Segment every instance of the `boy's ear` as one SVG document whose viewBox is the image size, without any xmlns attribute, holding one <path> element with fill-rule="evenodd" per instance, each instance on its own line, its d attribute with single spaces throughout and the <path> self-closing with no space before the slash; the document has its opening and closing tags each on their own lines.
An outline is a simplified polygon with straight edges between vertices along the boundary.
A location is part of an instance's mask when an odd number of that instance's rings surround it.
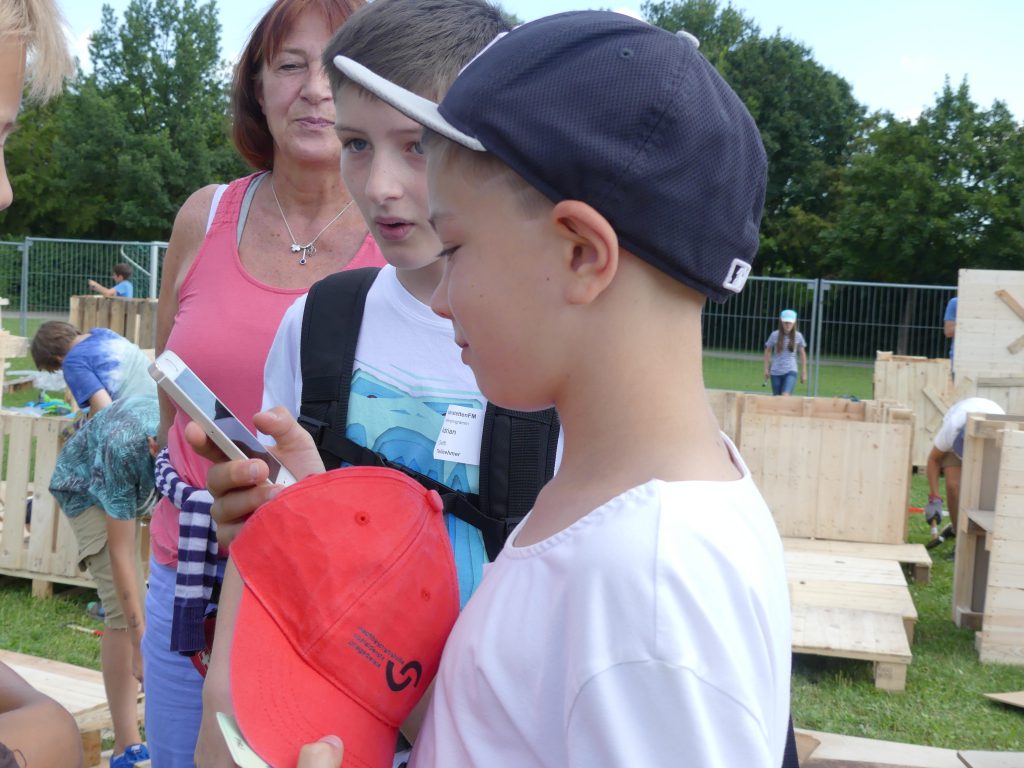
<svg viewBox="0 0 1024 768">
<path fill-rule="evenodd" d="M 576 200 L 565 200 L 556 204 L 551 212 L 552 221 L 560 235 L 566 239 L 569 247 L 566 266 L 569 277 L 566 286 L 566 300 L 572 304 L 588 304 L 598 297 L 610 284 L 618 269 L 619 251 L 618 239 L 614 229 L 604 216 L 587 204 Z"/>
</svg>

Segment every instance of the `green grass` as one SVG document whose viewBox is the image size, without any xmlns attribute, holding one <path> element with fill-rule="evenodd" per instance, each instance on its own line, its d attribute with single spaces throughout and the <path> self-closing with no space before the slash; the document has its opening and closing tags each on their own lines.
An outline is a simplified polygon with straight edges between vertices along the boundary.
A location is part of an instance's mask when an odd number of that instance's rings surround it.
<svg viewBox="0 0 1024 768">
<path fill-rule="evenodd" d="M 3 394 L 2 403 L 3 407 L 15 407 L 24 406 L 27 402 L 39 400 L 39 391 L 31 387 L 15 392 Z M 37 370 L 31 357 L 16 357 L 7 359 L 8 366 L 7 370 L 11 371 L 24 370 Z M 15 335 L 20 335 L 20 318 L 16 316 L 8 316 L 3 318 L 2 325 L 5 330 Z M 44 320 L 37 318 L 28 318 L 27 323 L 27 336 L 30 340 Z M 55 396 L 56 392 L 50 394 Z M 5 380 L 9 378 L 5 376 Z"/>
<path fill-rule="evenodd" d="M 771 394 L 770 383 L 763 387 L 763 361 L 759 359 L 731 359 L 705 355 L 703 368 L 706 387 L 713 389 L 724 389 Z M 873 390 L 873 368 L 869 365 L 841 365 L 822 362 L 819 367 L 819 377 L 818 396 L 826 397 L 837 396 L 854 396 L 860 399 L 871 399 Z M 798 382 L 794 394 L 802 396 L 814 394 L 809 389 L 814 384 L 803 385 Z"/>
<path fill-rule="evenodd" d="M 86 615 L 88 601 L 97 599 L 95 591 L 55 585 L 55 599 L 43 600 L 31 596 L 31 582 L 27 580 L 0 577 L 0 648 L 62 661 L 98 670 L 100 666 L 100 638 L 67 628 L 67 623 L 99 629 L 103 626 Z"/>
</svg>

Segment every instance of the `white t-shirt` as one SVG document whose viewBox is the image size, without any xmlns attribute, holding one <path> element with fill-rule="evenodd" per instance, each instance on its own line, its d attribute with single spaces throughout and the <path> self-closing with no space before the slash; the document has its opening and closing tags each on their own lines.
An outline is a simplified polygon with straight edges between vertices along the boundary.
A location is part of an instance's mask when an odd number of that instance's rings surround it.
<svg viewBox="0 0 1024 768">
<path fill-rule="evenodd" d="M 933 441 L 934 447 L 943 452 L 949 452 L 953 450 L 953 445 L 958 433 L 965 427 L 967 416 L 971 413 L 996 414 L 1005 414 L 1004 409 L 992 400 L 978 397 L 971 397 L 960 401 L 951 406 L 944 415 L 941 426 Z"/>
<path fill-rule="evenodd" d="M 790 709 L 790 610 L 781 542 L 769 510 L 731 444 L 744 478 L 733 482 L 650 482 L 625 492 L 548 539 L 528 547 L 513 547 L 517 528 L 494 563 L 488 565 L 478 591 L 461 614 L 446 645 L 431 705 L 412 755 L 413 768 L 449 768 L 453 766 L 643 767 L 689 765 L 705 768 L 778 768 L 782 761 Z"/>
<path fill-rule="evenodd" d="M 479 446 L 482 433 L 483 412 L 488 403 L 479 390 L 471 369 L 463 363 L 450 321 L 435 314 L 400 285 L 394 267 L 387 266 L 382 269 L 367 293 L 362 324 L 357 342 L 350 392 L 347 437 L 456 490 L 477 493 L 479 486 L 479 461 L 473 463 L 434 459 L 434 450 L 449 404 L 480 412 L 480 433 L 465 440 Z M 269 352 L 264 373 L 263 410 L 281 404 L 297 417 L 301 406 L 302 383 L 300 354 L 302 321 L 306 299 L 304 294 L 286 311 Z M 449 515 L 447 520 L 459 573 L 460 595 L 464 603 L 478 584 L 486 554 L 479 530 Z"/>
</svg>

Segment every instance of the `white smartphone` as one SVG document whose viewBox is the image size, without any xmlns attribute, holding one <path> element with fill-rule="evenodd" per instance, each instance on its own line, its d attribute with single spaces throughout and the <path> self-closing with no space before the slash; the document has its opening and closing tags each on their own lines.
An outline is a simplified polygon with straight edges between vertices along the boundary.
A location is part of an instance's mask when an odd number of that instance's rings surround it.
<svg viewBox="0 0 1024 768">
<path fill-rule="evenodd" d="M 295 477 L 219 399 L 177 355 L 170 351 L 164 351 L 149 367 L 149 373 L 174 402 L 178 404 L 192 420 L 199 424 L 210 439 L 232 460 L 242 460 L 256 458 L 263 460 L 270 467 L 269 482 L 284 485 L 295 483 Z"/>
</svg>

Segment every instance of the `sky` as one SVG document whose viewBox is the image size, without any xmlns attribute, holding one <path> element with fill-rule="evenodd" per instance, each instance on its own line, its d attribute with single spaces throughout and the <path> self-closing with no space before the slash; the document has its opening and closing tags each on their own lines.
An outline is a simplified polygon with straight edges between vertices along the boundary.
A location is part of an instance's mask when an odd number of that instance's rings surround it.
<svg viewBox="0 0 1024 768">
<path fill-rule="evenodd" d="M 1024 29 L 1024 3 L 1019 0 L 888 0 L 734 0 L 731 4 L 756 23 L 765 35 L 778 32 L 809 47 L 816 62 L 850 82 L 855 98 L 871 110 L 887 110 L 902 118 L 914 118 L 925 108 L 933 105 L 947 75 L 955 88 L 966 76 L 973 101 L 986 109 L 997 99 L 1006 103 L 1019 123 L 1024 119 L 1024 48 L 1019 32 Z M 222 55 L 233 62 L 255 23 L 269 4 L 269 0 L 217 0 L 221 23 Z M 526 22 L 546 14 L 589 7 L 609 7 L 639 16 L 641 0 L 504 0 L 502 6 Z M 87 67 L 86 40 L 100 23 L 103 0 L 58 0 L 71 26 L 77 53 Z M 120 16 L 129 0 L 105 0 Z"/>
</svg>

